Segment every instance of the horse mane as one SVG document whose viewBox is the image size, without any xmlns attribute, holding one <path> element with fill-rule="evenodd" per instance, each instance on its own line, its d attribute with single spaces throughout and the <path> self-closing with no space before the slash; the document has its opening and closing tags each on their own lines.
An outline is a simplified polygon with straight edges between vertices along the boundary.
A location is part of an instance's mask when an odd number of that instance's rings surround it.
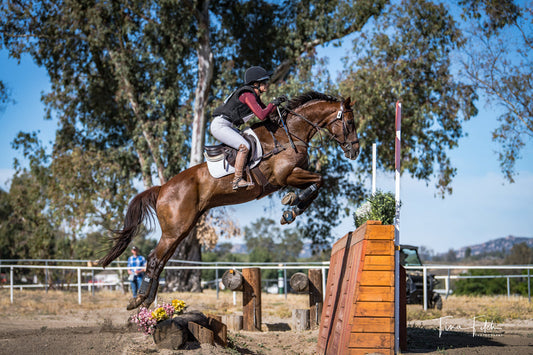
<svg viewBox="0 0 533 355">
<path fill-rule="evenodd" d="M 315 100 L 321 100 L 333 102 L 339 102 L 339 99 L 330 95 L 325 94 L 314 91 L 308 91 L 288 101 L 287 107 L 292 110 L 310 101 Z"/>
</svg>

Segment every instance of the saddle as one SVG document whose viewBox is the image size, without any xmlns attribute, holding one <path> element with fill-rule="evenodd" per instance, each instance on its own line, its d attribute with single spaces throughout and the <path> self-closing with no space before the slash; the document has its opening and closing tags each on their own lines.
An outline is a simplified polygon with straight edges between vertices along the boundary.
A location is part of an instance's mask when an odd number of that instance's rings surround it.
<svg viewBox="0 0 533 355">
<path fill-rule="evenodd" d="M 208 162 L 214 162 L 223 161 L 230 165 L 228 166 L 234 167 L 236 156 L 238 150 L 225 144 L 221 143 L 216 145 L 206 146 L 204 148 L 204 156 Z M 250 146 L 250 150 L 248 154 L 248 159 L 251 157 L 255 157 L 258 149 L 257 144 L 259 143 L 253 135 L 249 134 L 245 131 L 242 135 L 249 144 Z"/>
</svg>

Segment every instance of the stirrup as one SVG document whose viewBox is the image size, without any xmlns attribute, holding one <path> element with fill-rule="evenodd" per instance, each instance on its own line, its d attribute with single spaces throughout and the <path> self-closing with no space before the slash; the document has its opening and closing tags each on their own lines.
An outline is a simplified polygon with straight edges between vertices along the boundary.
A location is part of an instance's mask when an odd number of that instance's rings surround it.
<svg viewBox="0 0 533 355">
<path fill-rule="evenodd" d="M 233 190 L 237 190 L 240 188 L 251 186 L 255 185 L 254 184 L 253 182 L 248 182 L 241 177 L 242 178 L 235 178 L 232 183 L 232 186 Z"/>
</svg>

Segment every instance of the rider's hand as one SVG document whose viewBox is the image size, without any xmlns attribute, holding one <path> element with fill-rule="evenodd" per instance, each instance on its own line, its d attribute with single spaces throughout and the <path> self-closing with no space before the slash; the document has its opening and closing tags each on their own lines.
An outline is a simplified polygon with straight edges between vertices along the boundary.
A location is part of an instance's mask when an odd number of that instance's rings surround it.
<svg viewBox="0 0 533 355">
<path fill-rule="evenodd" d="M 273 105 L 278 106 L 282 103 L 288 101 L 288 100 L 287 96 L 283 95 L 281 95 L 273 100 L 272 103 Z"/>
</svg>

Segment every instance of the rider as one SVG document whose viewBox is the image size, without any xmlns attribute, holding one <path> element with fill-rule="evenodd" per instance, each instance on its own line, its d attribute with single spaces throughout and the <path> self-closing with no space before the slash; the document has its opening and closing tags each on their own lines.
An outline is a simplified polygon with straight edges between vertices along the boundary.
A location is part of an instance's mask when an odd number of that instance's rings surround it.
<svg viewBox="0 0 533 355">
<path fill-rule="evenodd" d="M 235 163 L 235 175 L 232 186 L 235 191 L 240 188 L 254 185 L 252 181 L 247 182 L 243 178 L 243 173 L 250 147 L 250 144 L 242 136 L 237 127 L 248 121 L 254 115 L 261 120 L 265 120 L 274 108 L 286 100 L 283 96 L 273 100 L 273 102 L 266 105 L 260 99 L 261 94 L 267 91 L 270 76 L 265 69 L 259 66 L 252 66 L 246 70 L 244 77 L 244 85 L 233 92 L 226 98 L 223 104 L 214 110 L 214 117 L 210 127 L 210 131 L 215 138 L 221 142 L 238 150 Z"/>
</svg>

